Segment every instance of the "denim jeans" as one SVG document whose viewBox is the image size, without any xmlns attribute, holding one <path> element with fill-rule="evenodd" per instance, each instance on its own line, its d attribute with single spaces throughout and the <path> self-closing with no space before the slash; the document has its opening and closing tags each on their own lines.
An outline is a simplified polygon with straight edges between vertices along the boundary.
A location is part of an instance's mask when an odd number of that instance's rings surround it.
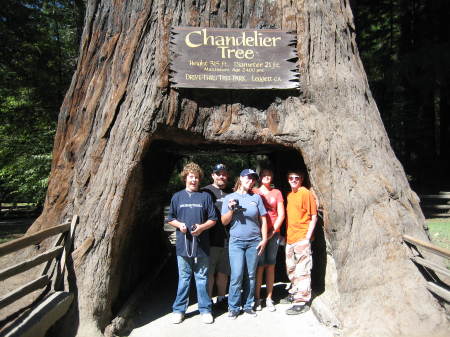
<svg viewBox="0 0 450 337">
<path fill-rule="evenodd" d="M 192 272 L 194 275 L 197 293 L 198 307 L 200 313 L 210 313 L 212 305 L 211 299 L 208 294 L 208 271 L 209 257 L 198 257 L 195 264 L 195 257 L 189 258 L 190 257 L 177 256 L 178 269 L 179 277 L 177 295 L 172 307 L 173 312 L 185 313 L 188 307 L 189 301 L 189 291 Z"/>
<path fill-rule="evenodd" d="M 228 301 L 229 307 L 229 311 L 235 312 L 240 310 L 241 302 L 241 290 L 243 290 L 242 297 L 243 309 L 252 309 L 254 300 L 254 295 L 256 282 L 255 277 L 258 258 L 256 248 L 260 241 L 260 239 L 251 241 L 241 240 L 234 238 L 230 238 L 229 245 L 229 254 L 231 271 L 229 293 Z M 248 273 L 244 279 L 244 273 Z M 245 283 L 243 288 L 243 279 Z"/>
</svg>

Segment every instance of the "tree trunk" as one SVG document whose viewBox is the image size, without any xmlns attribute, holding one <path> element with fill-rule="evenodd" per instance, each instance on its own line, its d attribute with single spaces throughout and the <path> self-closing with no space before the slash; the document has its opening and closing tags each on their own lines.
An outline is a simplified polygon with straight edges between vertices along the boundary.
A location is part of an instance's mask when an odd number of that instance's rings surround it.
<svg viewBox="0 0 450 337">
<path fill-rule="evenodd" d="M 437 302 L 425 288 L 425 281 L 409 259 L 409 251 L 402 242 L 402 233 L 428 240 L 423 228 L 424 221 L 416 194 L 410 189 L 402 167 L 392 151 L 375 103 L 371 95 L 355 41 L 353 20 L 348 1 L 262 1 L 174 1 L 127 1 L 117 2 L 89 0 L 86 6 L 86 16 L 77 69 L 61 109 L 54 147 L 52 171 L 44 211 L 29 231 L 35 231 L 54 224 L 73 214 L 81 216 L 75 237 L 73 269 L 70 278 L 76 292 L 76 305 L 65 321 L 65 332 L 85 336 L 99 335 L 111 321 L 143 274 L 168 250 L 161 230 L 163 201 L 167 198 L 165 187 L 178 156 L 177 151 L 169 151 L 171 142 L 195 149 L 205 147 L 213 150 L 235 146 L 250 149 L 252 145 L 265 146 L 269 149 L 294 151 L 301 156 L 308 170 L 311 182 L 324 208 L 324 228 L 328 247 L 327 278 L 335 271 L 337 277 L 326 284 L 325 291 L 319 298 L 339 320 L 347 336 L 422 336 L 444 331 L 445 317 Z M 173 90 L 169 82 L 169 29 L 176 25 L 242 28 L 278 28 L 297 32 L 301 91 L 284 91 Z"/>
</svg>

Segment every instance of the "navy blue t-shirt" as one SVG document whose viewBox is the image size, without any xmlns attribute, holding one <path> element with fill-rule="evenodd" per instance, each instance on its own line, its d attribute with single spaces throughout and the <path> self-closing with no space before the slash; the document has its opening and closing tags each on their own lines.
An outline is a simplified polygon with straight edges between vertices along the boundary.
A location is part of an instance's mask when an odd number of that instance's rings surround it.
<svg viewBox="0 0 450 337">
<path fill-rule="evenodd" d="M 209 247 L 210 247 L 208 230 L 203 231 L 200 235 L 194 238 L 189 232 L 193 224 L 201 224 L 209 220 L 217 220 L 216 212 L 214 206 L 211 196 L 205 192 L 189 192 L 186 190 L 182 190 L 173 194 L 168 214 L 167 223 L 175 219 L 186 224 L 188 231 L 186 234 L 181 232 L 177 227 L 176 234 L 176 254 L 179 256 L 202 257 L 209 256 Z"/>
</svg>

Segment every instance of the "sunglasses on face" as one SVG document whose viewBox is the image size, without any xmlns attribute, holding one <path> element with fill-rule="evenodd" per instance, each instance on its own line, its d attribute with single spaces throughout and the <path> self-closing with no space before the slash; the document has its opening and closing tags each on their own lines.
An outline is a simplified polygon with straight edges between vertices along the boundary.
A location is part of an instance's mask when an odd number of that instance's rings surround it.
<svg viewBox="0 0 450 337">
<path fill-rule="evenodd" d="M 289 176 L 288 179 L 289 181 L 293 181 L 300 180 L 300 177 L 298 176 Z"/>
</svg>

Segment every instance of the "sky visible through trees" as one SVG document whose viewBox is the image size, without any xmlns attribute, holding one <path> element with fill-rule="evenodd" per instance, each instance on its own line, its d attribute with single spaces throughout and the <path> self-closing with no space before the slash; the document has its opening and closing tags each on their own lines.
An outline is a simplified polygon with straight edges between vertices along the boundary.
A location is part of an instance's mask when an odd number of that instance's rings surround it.
<svg viewBox="0 0 450 337">
<path fill-rule="evenodd" d="M 445 0 L 355 0 L 350 2 L 354 13 L 359 51 L 365 67 L 371 88 L 395 152 L 404 166 L 414 189 L 446 185 L 449 180 L 444 174 L 449 171 L 448 161 L 449 137 L 450 48 L 448 39 L 450 26 L 447 21 L 449 2 Z M 33 202 L 39 204 L 43 202 L 51 163 L 51 154 L 59 109 L 75 68 L 84 15 L 84 4 L 83 0 L 45 1 L 31 0 L 27 1 L 5 0 L 0 8 L 0 102 L 0 202 Z M 227 162 L 226 157 L 216 161 Z"/>
</svg>

